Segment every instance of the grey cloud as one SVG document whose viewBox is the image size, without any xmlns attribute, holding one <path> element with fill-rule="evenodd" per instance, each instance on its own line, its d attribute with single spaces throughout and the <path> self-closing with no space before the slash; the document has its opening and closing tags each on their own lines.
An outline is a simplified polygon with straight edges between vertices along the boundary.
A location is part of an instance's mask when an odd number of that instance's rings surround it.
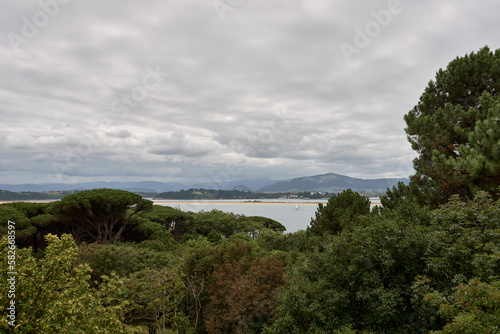
<svg viewBox="0 0 500 334">
<path fill-rule="evenodd" d="M 122 129 L 115 132 L 110 132 L 106 133 L 107 136 L 115 138 L 119 138 L 123 139 L 124 138 L 128 138 L 132 137 L 132 135 L 130 131 L 126 129 Z"/>
<path fill-rule="evenodd" d="M 37 1 L 13 2 L 0 13 L 0 91 L 2 122 L 0 126 L 0 182 L 55 181 L 54 162 L 64 166 L 64 176 L 67 181 L 145 179 L 177 181 L 188 180 L 208 181 L 232 162 L 241 167 L 237 178 L 262 177 L 281 178 L 335 172 L 357 177 L 406 176 L 411 173 L 411 160 L 414 154 L 406 140 L 403 117 L 417 102 L 420 95 L 437 70 L 457 56 L 477 50 L 487 44 L 496 50 L 500 25 L 495 14 L 500 10 L 500 4 L 494 1 L 468 2 L 401 1 L 403 10 L 348 62 L 339 46 L 342 42 L 354 44 L 355 27 L 363 28 L 373 17 L 371 12 L 387 9 L 388 1 L 305 1 L 290 2 L 244 1 L 221 21 L 211 2 L 187 1 L 88 1 L 70 1 L 16 53 L 7 37 L 10 32 L 21 34 L 23 17 L 30 18 L 40 7 Z M 113 101 L 141 89 L 148 66 L 169 73 L 140 100 L 130 100 L 126 111 L 112 110 Z M 111 119 L 111 124 L 102 126 L 105 119 Z"/>
<path fill-rule="evenodd" d="M 148 153 L 159 155 L 178 155 L 190 158 L 203 156 L 208 154 L 213 151 L 213 147 L 206 140 L 194 138 L 189 138 L 184 134 L 179 132 L 175 132 L 168 136 L 163 136 L 154 142 L 148 150 Z"/>
</svg>

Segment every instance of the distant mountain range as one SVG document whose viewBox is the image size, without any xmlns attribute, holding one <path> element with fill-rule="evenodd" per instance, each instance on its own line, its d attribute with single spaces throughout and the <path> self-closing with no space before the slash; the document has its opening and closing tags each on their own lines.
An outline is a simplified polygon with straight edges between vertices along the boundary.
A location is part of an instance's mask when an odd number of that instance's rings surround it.
<svg viewBox="0 0 500 334">
<path fill-rule="evenodd" d="M 364 192 L 385 192 L 387 188 L 391 188 L 401 182 L 408 184 L 410 179 L 406 178 L 394 178 L 372 179 L 365 179 L 355 178 L 333 173 L 328 173 L 326 174 L 296 178 L 289 181 L 280 181 L 258 189 L 257 192 L 295 192 L 304 191 L 327 192 L 333 193 L 340 192 L 345 189 L 352 189 L 353 191 Z"/>
<path fill-rule="evenodd" d="M 149 192 L 158 193 L 170 191 L 178 191 L 184 189 L 186 190 L 190 188 L 202 189 L 231 190 L 239 188 L 235 190 L 254 191 L 262 187 L 276 182 L 276 180 L 266 179 L 254 179 L 252 180 L 245 180 L 222 182 L 209 182 L 187 185 L 174 182 L 159 182 L 153 181 L 131 182 L 97 182 L 75 183 L 57 183 L 35 184 L 19 184 L 15 185 L 9 184 L 0 184 L 0 190 L 5 190 L 15 192 L 25 192 L 29 191 L 34 192 L 83 190 L 102 188 L 120 189 L 135 192 Z"/>
<path fill-rule="evenodd" d="M 186 186 L 180 183 L 171 182 L 167 183 L 151 181 L 144 181 L 140 182 L 98 182 L 76 183 L 58 183 L 36 184 L 22 184 L 16 185 L 0 184 L 0 190 L 5 190 L 17 192 L 26 191 L 40 192 L 51 191 L 87 190 L 92 189 L 103 188 L 120 189 L 135 192 L 153 192 L 176 191 L 183 189 L 186 189 Z"/>
<path fill-rule="evenodd" d="M 188 187 L 183 189 L 191 188 L 202 189 L 229 190 L 239 190 L 248 191 L 245 188 L 249 191 L 256 191 L 261 188 L 274 183 L 278 180 L 264 179 L 248 179 L 246 180 L 242 180 L 223 182 L 209 182 L 193 184 Z"/>
<path fill-rule="evenodd" d="M 401 181 L 408 185 L 409 179 L 405 178 L 369 179 L 363 179 L 355 178 L 333 173 L 297 178 L 287 181 L 279 181 L 268 179 L 261 179 L 230 181 L 221 183 L 213 182 L 199 183 L 186 186 L 184 184 L 173 182 L 159 182 L 153 181 L 131 182 L 98 182 L 76 183 L 18 184 L 20 185 L 0 184 L 0 190 L 5 190 L 15 192 L 29 191 L 34 192 L 84 190 L 100 188 L 105 188 L 120 189 L 135 192 L 149 192 L 156 193 L 193 188 L 202 189 L 231 190 L 238 190 L 260 192 L 287 192 L 304 191 L 327 192 L 338 192 L 349 188 L 355 191 L 362 192 L 385 192 L 387 188 L 396 185 Z"/>
</svg>

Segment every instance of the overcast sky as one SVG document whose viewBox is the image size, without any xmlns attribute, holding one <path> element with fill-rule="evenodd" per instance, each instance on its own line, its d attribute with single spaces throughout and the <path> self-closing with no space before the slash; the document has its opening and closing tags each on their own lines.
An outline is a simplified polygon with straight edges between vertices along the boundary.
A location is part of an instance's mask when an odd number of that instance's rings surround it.
<svg viewBox="0 0 500 334">
<path fill-rule="evenodd" d="M 415 156 L 406 138 L 403 116 L 414 107 L 427 84 L 439 68 L 445 68 L 450 61 L 487 45 L 493 50 L 500 47 L 500 2 L 495 0 L 473 1 L 411 1 L 237 0 L 195 1 L 189 0 L 137 1 L 115 0 L 25 0 L 3 2 L 0 14 L 0 183 L 26 183 L 107 181 L 176 181 L 185 183 L 261 178 L 281 179 L 332 172 L 363 178 L 406 177 L 413 173 L 411 161 Z"/>
</svg>

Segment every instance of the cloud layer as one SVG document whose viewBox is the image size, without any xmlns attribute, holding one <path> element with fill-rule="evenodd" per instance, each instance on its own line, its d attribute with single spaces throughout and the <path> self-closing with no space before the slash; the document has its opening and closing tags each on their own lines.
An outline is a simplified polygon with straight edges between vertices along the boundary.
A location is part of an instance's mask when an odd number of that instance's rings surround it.
<svg viewBox="0 0 500 334">
<path fill-rule="evenodd" d="M 178 0 L 162 1 L 31 0 L 11 3 L 0 13 L 0 102 L 0 155 L 0 183 L 150 180 L 188 182 L 209 181 L 222 172 L 234 179 L 265 177 L 279 179 L 330 172 L 365 178 L 404 177 L 413 173 L 411 161 L 415 155 L 406 139 L 403 117 L 417 102 L 428 81 L 451 60 L 487 45 L 494 49 L 499 48 L 500 4 L 495 1 L 354 1 L 207 1 Z"/>
</svg>

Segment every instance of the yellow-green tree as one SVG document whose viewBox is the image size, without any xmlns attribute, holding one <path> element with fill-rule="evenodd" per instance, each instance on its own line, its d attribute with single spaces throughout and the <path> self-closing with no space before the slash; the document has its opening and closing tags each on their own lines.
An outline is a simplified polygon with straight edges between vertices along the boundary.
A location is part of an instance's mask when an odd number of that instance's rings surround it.
<svg viewBox="0 0 500 334">
<path fill-rule="evenodd" d="M 30 248 L 16 250 L 15 257 L 15 267 L 8 267 L 8 240 L 5 236 L 0 242 L 0 254 L 2 270 L 2 277 L 0 281 L 0 311 L 2 315 L 0 322 L 0 330 L 5 333 L 123 333 L 122 315 L 126 312 L 127 303 L 117 300 L 112 296 L 117 296 L 121 283 L 116 277 L 106 278 L 97 290 L 90 287 L 90 278 L 91 268 L 86 264 L 76 265 L 78 248 L 70 235 L 63 235 L 59 238 L 49 234 L 46 239 L 48 245 L 44 257 L 36 260 Z M 16 310 L 15 326 L 10 325 L 6 316 L 7 307 L 11 300 L 15 300 Z M 9 296 L 7 292 L 10 286 L 7 280 L 7 273 L 15 270 L 15 296 Z"/>
<path fill-rule="evenodd" d="M 133 273 L 130 278 L 125 279 L 125 288 L 127 292 L 127 297 L 131 302 L 133 308 L 127 316 L 127 321 L 147 324 L 150 332 L 157 333 L 166 333 L 170 331 L 177 333 L 188 333 L 193 332 L 187 317 L 181 310 L 181 304 L 187 292 L 181 276 L 175 269 L 148 269 Z"/>
<path fill-rule="evenodd" d="M 495 280 L 490 284 L 482 282 L 478 279 L 473 279 L 467 284 L 459 284 L 456 288 L 451 302 L 445 297 L 436 292 L 429 294 L 425 297 L 430 302 L 439 306 L 439 313 L 449 321 L 441 331 L 432 332 L 438 334 L 445 334 L 462 333 L 466 334 L 487 333 L 497 333 L 500 328 L 500 280 Z"/>
</svg>

